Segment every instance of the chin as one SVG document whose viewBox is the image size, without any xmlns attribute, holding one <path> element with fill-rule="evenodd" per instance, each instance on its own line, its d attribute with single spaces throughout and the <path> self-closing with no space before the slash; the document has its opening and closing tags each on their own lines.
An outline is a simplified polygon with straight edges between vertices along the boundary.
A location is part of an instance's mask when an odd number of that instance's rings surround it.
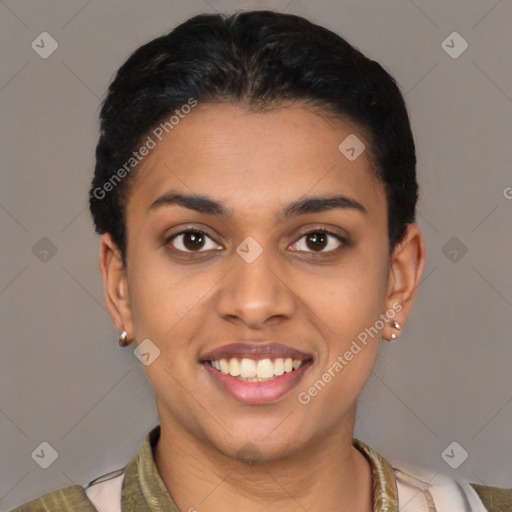
<svg viewBox="0 0 512 512">
<path fill-rule="evenodd" d="M 305 446 L 297 436 L 289 431 L 284 432 L 279 436 L 275 436 L 271 438 L 268 433 L 272 430 L 261 431 L 259 435 L 253 432 L 236 435 L 231 431 L 233 437 L 224 437 L 221 442 L 214 442 L 212 443 L 218 451 L 229 458 L 234 459 L 250 466 L 265 463 L 274 463 L 289 459 L 298 453 Z"/>
</svg>

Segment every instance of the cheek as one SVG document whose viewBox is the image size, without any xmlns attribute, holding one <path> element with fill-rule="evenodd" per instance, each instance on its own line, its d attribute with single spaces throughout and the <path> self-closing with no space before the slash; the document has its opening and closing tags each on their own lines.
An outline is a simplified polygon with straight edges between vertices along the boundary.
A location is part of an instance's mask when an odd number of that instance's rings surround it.
<svg viewBox="0 0 512 512">
<path fill-rule="evenodd" d="M 211 299 L 212 290 L 219 278 L 215 272 L 205 272 L 194 276 L 186 271 L 170 264 L 163 258 L 140 254 L 135 257 L 128 281 L 130 292 L 131 307 L 132 317 L 136 339 L 150 338 L 163 350 L 172 349 L 173 352 L 182 352 L 183 347 L 189 346 L 189 342 L 201 325 L 201 320 L 198 316 Z"/>
<path fill-rule="evenodd" d="M 323 335 L 327 349 L 320 361 L 320 373 L 329 371 L 337 376 L 331 390 L 344 388 L 352 396 L 359 393 L 369 376 L 377 358 L 383 324 L 379 319 L 386 309 L 387 277 L 386 255 L 383 251 L 360 251 L 328 279 L 323 280 L 323 285 L 318 287 L 318 281 L 310 288 L 309 305 L 322 320 L 317 324 Z"/>
<path fill-rule="evenodd" d="M 321 278 L 317 277 L 305 281 L 304 295 L 308 304 L 331 329 L 343 339 L 374 322 L 379 316 L 385 306 L 387 287 L 387 270 L 384 262 L 385 257 L 375 253 L 365 255 L 360 250 L 343 264 L 333 268 L 330 274 Z"/>
<path fill-rule="evenodd" d="M 387 287 L 386 268 L 377 257 L 359 259 L 357 264 L 347 265 L 344 271 L 325 281 L 326 293 L 318 287 L 310 297 L 310 303 L 321 320 L 317 325 L 323 336 L 326 350 L 320 355 L 318 368 L 304 384 L 305 399 L 310 398 L 314 410 L 323 415 L 326 427 L 335 425 L 357 399 L 368 380 L 376 362 L 381 338 L 380 329 L 375 330 L 376 323 L 384 311 Z"/>
<path fill-rule="evenodd" d="M 128 276 L 128 284 L 130 291 L 130 302 L 135 335 L 137 339 L 147 338 L 154 339 L 156 343 L 161 342 L 177 322 L 186 315 L 187 311 L 192 307 L 189 303 L 194 299 L 185 292 L 186 284 L 159 262 L 142 253 L 133 256 L 133 263 Z"/>
</svg>

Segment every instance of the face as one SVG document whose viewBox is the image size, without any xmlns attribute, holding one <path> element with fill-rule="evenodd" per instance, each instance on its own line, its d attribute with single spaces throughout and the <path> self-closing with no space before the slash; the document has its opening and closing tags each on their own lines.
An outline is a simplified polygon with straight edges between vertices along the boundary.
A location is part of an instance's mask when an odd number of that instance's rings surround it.
<svg viewBox="0 0 512 512">
<path fill-rule="evenodd" d="M 155 390 L 161 423 L 171 425 L 228 456 L 239 457 L 250 443 L 264 459 L 275 460 L 311 446 L 335 432 L 352 430 L 355 416 L 356 403 L 376 361 L 384 317 L 396 302 L 387 234 L 387 205 L 383 185 L 372 175 L 366 151 L 352 162 L 337 147 L 351 133 L 364 142 L 364 136 L 342 121 L 329 121 L 305 106 L 297 105 L 254 114 L 238 105 L 198 105 L 161 140 L 141 164 L 132 183 L 126 207 L 127 251 L 126 275 L 119 286 L 123 296 L 113 316 L 137 341 L 161 352 L 145 369 Z"/>
</svg>

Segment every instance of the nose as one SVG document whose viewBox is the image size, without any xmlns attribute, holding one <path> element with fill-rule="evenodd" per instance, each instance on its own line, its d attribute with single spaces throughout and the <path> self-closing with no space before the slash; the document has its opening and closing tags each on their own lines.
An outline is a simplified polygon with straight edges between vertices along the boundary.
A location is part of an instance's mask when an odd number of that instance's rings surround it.
<svg viewBox="0 0 512 512">
<path fill-rule="evenodd" d="M 225 320 L 236 323 L 242 324 L 252 329 L 261 329 L 275 325 L 293 317 L 297 307 L 297 300 L 285 273 L 276 261 L 269 256 L 270 251 L 264 250 L 256 260 L 249 263 L 237 254 L 234 255 L 234 267 L 221 282 L 221 286 L 218 292 L 216 305 L 218 313 Z"/>
</svg>

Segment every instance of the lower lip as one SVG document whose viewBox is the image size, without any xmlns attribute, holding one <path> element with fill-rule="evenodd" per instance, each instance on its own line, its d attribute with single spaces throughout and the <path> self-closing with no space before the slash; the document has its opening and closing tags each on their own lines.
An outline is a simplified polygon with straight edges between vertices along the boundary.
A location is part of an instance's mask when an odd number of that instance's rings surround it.
<svg viewBox="0 0 512 512">
<path fill-rule="evenodd" d="M 239 401 L 248 404 L 266 404 L 278 400 L 296 387 L 302 378 L 306 370 L 312 365 L 312 361 L 307 361 L 298 369 L 276 377 L 273 380 L 260 382 L 248 382 L 239 380 L 227 374 L 222 373 L 214 368 L 207 362 L 203 363 L 203 366 L 221 388 Z"/>
</svg>

